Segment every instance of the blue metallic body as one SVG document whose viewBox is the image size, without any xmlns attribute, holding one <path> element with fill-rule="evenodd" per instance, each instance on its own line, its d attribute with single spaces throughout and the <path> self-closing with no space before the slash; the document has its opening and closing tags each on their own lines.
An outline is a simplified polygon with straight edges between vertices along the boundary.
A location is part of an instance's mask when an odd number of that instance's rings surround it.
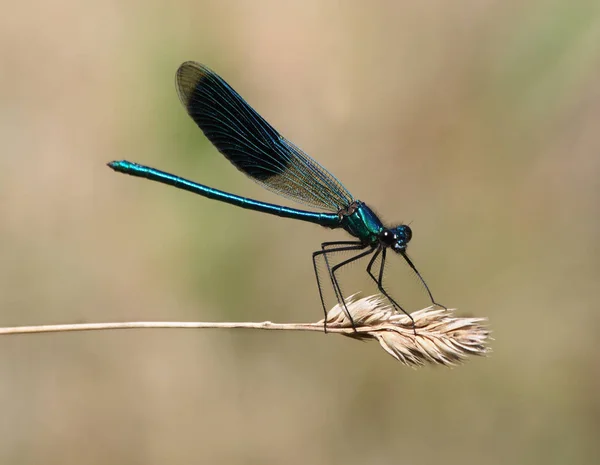
<svg viewBox="0 0 600 465">
<path fill-rule="evenodd" d="M 110 162 L 108 165 L 115 171 L 156 181 L 212 199 L 220 201 L 243 208 L 282 217 L 309 222 L 333 229 L 342 228 L 366 245 L 376 246 L 379 240 L 380 235 L 385 228 L 377 216 L 367 205 L 360 201 L 355 201 L 348 207 L 335 214 L 309 211 L 291 208 L 259 201 L 226 192 L 203 185 L 169 173 L 137 163 L 122 160 Z"/>
<path fill-rule="evenodd" d="M 192 181 L 150 167 L 123 160 L 108 163 L 115 171 L 160 182 L 169 185 L 197 194 L 243 208 L 270 214 L 282 217 L 300 220 L 331 228 L 339 228 L 342 224 L 339 214 L 313 212 L 295 209 L 259 201 L 239 196 L 196 183 Z"/>
</svg>

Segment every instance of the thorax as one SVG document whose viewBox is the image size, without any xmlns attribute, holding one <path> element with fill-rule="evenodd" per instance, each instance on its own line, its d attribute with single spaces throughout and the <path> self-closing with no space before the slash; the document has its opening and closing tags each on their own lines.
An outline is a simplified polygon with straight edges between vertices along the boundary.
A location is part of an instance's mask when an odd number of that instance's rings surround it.
<svg viewBox="0 0 600 465">
<path fill-rule="evenodd" d="M 338 213 L 340 217 L 342 226 L 348 233 L 362 241 L 363 243 L 374 244 L 378 241 L 379 234 L 384 228 L 382 223 L 376 215 L 367 205 L 360 201 L 355 201 L 346 208 L 339 211 Z"/>
</svg>

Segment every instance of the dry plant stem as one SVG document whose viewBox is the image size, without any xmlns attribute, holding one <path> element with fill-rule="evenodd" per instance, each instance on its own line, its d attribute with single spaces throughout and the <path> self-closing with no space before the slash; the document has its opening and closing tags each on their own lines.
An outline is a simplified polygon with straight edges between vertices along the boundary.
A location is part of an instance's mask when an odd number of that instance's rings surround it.
<svg viewBox="0 0 600 465">
<path fill-rule="evenodd" d="M 338 304 L 327 314 L 327 332 L 342 334 L 349 337 L 363 340 L 374 339 L 378 341 L 384 350 L 400 362 L 410 366 L 419 366 L 428 363 L 452 366 L 461 363 L 470 355 L 485 356 L 489 351 L 488 344 L 489 332 L 485 325 L 485 318 L 457 318 L 453 311 L 431 307 L 411 313 L 414 323 L 407 315 L 399 314 L 385 302 L 380 295 L 357 299 L 353 296 L 347 299 L 346 305 L 357 328 L 354 327 L 343 309 Z M 200 329 L 204 328 L 309 331 L 323 332 L 324 328 L 323 321 L 312 323 L 283 323 L 263 322 L 126 322 L 29 326 L 0 328 L 0 335 L 56 332 L 154 328 Z"/>
<path fill-rule="evenodd" d="M 323 332 L 323 323 L 275 323 L 268 321 L 263 322 L 118 322 L 102 323 L 45 325 L 31 326 L 8 327 L 0 328 L 0 335 L 63 332 L 126 329 L 146 329 L 150 328 L 161 329 L 206 329 L 210 328 L 217 329 L 249 329 L 272 330 L 305 331 L 312 331 Z M 328 328 L 328 332 L 335 333 L 345 333 L 349 334 L 355 332 L 350 328 L 343 328 Z"/>
</svg>

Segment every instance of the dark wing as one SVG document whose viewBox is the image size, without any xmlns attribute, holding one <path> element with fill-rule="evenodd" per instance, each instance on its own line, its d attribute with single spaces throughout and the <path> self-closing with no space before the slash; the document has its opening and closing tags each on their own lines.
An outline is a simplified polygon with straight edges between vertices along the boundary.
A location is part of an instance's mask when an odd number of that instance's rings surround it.
<svg viewBox="0 0 600 465">
<path fill-rule="evenodd" d="M 237 168 L 245 174 L 268 189 L 301 203 L 335 212 L 346 207 L 354 201 L 353 197 L 339 181 L 317 162 L 288 140 L 282 136 L 266 121 L 232 88 L 218 75 L 206 67 L 196 62 L 186 62 L 180 66 L 176 74 L 176 84 L 179 97 L 188 113 L 215 147 Z"/>
</svg>

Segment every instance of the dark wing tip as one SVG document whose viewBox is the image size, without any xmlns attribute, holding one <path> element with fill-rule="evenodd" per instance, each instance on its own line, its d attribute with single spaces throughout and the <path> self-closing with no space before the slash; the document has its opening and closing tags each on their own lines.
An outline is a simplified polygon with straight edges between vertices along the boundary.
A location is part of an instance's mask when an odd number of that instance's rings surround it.
<svg viewBox="0 0 600 465">
<path fill-rule="evenodd" d="M 210 75 L 214 74 L 209 68 L 199 63 L 192 61 L 186 61 L 178 69 L 176 73 L 176 89 L 181 102 L 187 110 L 189 107 L 189 103 L 193 96 L 194 92 L 201 81 Z"/>
</svg>

